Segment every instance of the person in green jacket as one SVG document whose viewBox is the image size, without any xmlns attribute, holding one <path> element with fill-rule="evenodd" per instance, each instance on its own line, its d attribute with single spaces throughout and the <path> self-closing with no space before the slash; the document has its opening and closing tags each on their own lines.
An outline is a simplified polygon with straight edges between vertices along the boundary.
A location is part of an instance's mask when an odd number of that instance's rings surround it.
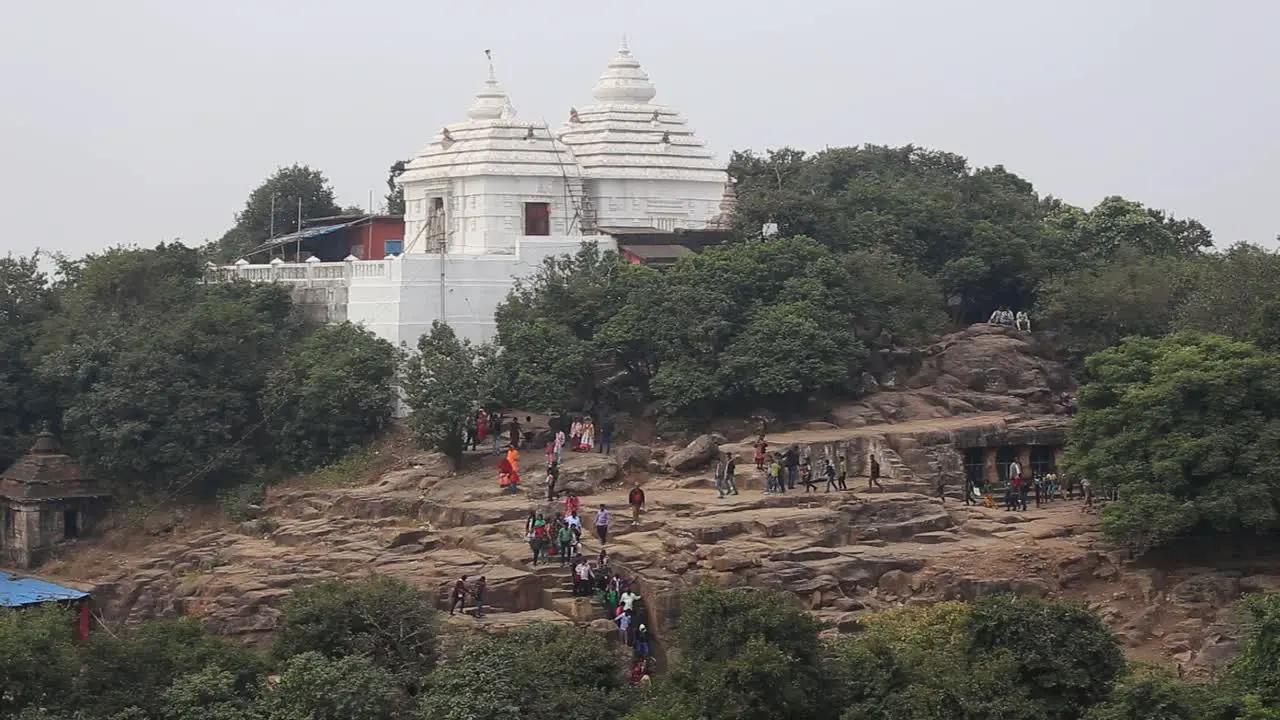
<svg viewBox="0 0 1280 720">
<path fill-rule="evenodd" d="M 560 563 L 563 566 L 569 562 L 571 553 L 571 548 L 575 540 L 575 534 L 572 527 L 568 524 L 564 524 L 558 529 L 556 538 L 559 547 Z"/>
</svg>

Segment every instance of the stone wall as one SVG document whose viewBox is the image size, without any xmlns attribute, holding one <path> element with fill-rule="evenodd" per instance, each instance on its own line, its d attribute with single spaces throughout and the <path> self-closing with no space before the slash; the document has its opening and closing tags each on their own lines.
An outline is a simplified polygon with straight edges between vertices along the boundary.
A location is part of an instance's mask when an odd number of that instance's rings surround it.
<svg viewBox="0 0 1280 720">
<path fill-rule="evenodd" d="M 295 284 L 290 286 L 290 295 L 296 309 L 304 323 L 311 325 L 337 324 L 348 320 L 348 288 L 344 286 L 327 286 L 315 287 Z"/>
<path fill-rule="evenodd" d="M 90 534 L 100 526 L 107 514 L 107 502 L 102 499 L 68 499 L 40 503 L 2 502 L 5 518 L 0 518 L 7 526 L 11 516 L 12 525 L 5 528 L 0 545 L 0 564 L 21 568 L 34 568 L 49 558 L 60 544 L 70 541 L 66 536 L 65 513 L 71 511 L 77 512 L 78 538 Z"/>
</svg>

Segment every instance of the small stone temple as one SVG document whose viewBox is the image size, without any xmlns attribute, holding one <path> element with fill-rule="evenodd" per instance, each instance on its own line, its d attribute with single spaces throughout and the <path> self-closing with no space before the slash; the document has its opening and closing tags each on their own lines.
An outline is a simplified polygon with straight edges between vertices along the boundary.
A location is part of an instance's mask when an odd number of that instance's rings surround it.
<svg viewBox="0 0 1280 720">
<path fill-rule="evenodd" d="M 86 477 L 72 458 L 64 453 L 53 435 L 46 431 L 39 434 L 31 449 L 0 475 L 0 511 L 4 515 L 0 532 L 0 565 L 24 569 L 36 567 L 46 559 L 57 546 L 82 536 L 93 530 L 105 516 L 110 495 L 101 485 Z"/>
</svg>

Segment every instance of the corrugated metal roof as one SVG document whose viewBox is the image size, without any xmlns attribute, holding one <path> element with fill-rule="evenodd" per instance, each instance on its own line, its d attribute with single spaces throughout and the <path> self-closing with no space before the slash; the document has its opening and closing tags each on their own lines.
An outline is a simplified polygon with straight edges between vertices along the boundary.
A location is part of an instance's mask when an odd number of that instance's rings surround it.
<svg viewBox="0 0 1280 720">
<path fill-rule="evenodd" d="M 304 228 L 300 231 L 286 235 L 279 236 L 252 249 L 245 256 L 252 255 L 305 240 L 325 235 L 363 223 L 364 217 L 350 222 L 332 225 L 326 225 Z"/>
<path fill-rule="evenodd" d="M 15 577 L 8 573 L 0 571 L 0 607 L 20 607 L 54 601 L 78 600 L 88 597 L 88 593 L 61 586 L 53 583 L 29 577 Z"/>
</svg>

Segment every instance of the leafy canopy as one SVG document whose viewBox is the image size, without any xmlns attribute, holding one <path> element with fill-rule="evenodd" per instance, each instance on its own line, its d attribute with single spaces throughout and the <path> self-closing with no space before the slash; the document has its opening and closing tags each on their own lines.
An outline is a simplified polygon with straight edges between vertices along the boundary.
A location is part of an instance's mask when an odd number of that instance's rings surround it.
<svg viewBox="0 0 1280 720">
<path fill-rule="evenodd" d="M 1091 479 L 1104 488 L 1120 488 L 1120 500 L 1103 510 L 1103 529 L 1113 538 L 1140 548 L 1151 547 L 1196 530 L 1266 532 L 1280 527 L 1280 368 L 1280 358 L 1249 343 L 1212 335 L 1182 333 L 1161 339 L 1132 338 L 1087 358 L 1087 381 L 1080 390 L 1080 413 L 1070 432 L 1064 463 L 1071 472 Z"/>
</svg>

